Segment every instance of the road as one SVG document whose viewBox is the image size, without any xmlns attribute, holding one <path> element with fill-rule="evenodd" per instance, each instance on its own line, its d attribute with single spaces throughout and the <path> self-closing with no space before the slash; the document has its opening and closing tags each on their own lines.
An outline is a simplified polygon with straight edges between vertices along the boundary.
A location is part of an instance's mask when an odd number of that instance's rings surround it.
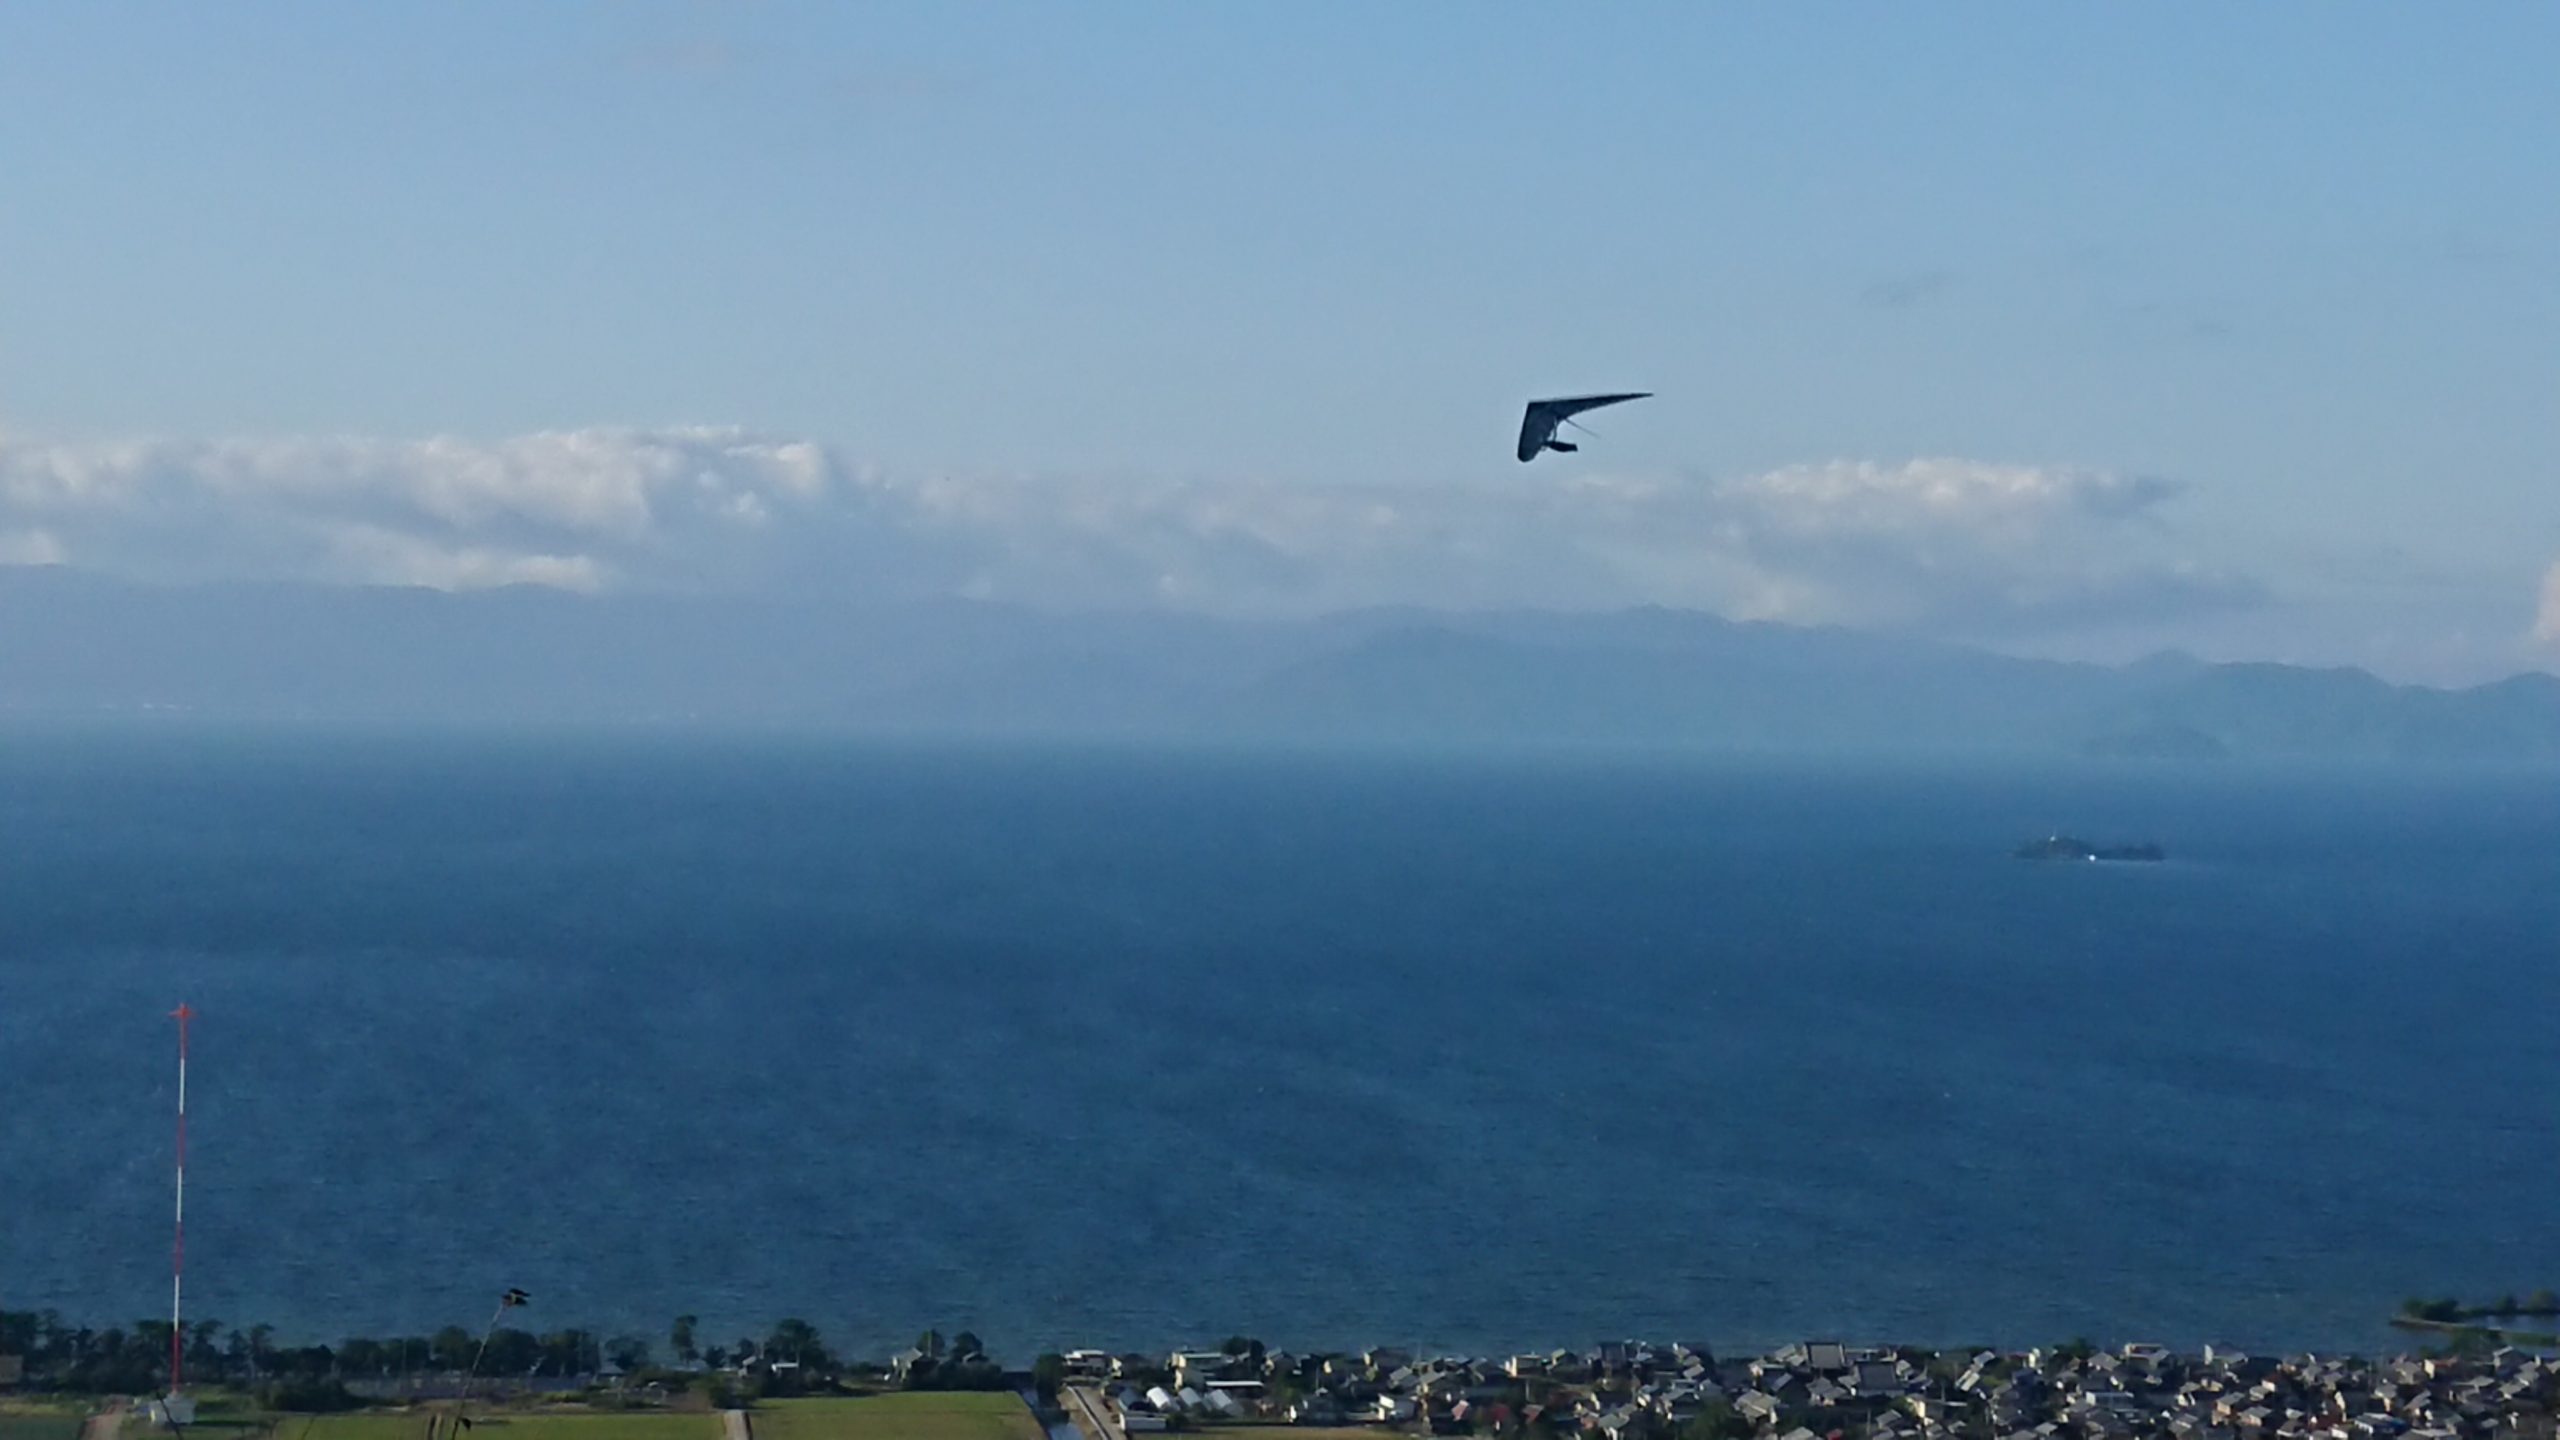
<svg viewBox="0 0 2560 1440">
<path fill-rule="evenodd" d="M 1098 1391 L 1085 1386 L 1069 1386 L 1061 1388 L 1067 1410 L 1081 1432 L 1090 1440 L 1126 1440 L 1125 1433 L 1108 1419 L 1108 1407 Z"/>
</svg>

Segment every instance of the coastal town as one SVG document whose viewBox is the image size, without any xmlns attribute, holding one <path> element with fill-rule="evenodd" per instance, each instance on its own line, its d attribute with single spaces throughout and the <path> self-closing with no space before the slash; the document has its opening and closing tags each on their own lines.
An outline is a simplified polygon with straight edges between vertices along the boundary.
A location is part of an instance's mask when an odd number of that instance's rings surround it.
<svg viewBox="0 0 2560 1440">
<path fill-rule="evenodd" d="M 2213 1347 L 2188 1355 L 2155 1344 L 1945 1353 L 1807 1341 L 1749 1360 L 1720 1359 L 1706 1345 L 1628 1342 L 1492 1358 L 1426 1358 L 1391 1349 L 1313 1356 L 1235 1347 L 1151 1357 L 1078 1350 L 1065 1356 L 1067 1408 L 1093 1440 L 1125 1434 L 1261 1421 L 1328 1427 L 1368 1425 L 1418 1434 L 1588 1434 L 1607 1440 L 1754 1440 L 2394 1440 L 2552 1440 L 2560 1364 L 2513 1347 L 2391 1359 L 2251 1354 Z"/>
<path fill-rule="evenodd" d="M 1707 1344 L 1630 1341 L 1486 1357 L 1432 1356 L 1395 1348 L 1295 1353 L 1242 1337 L 1173 1353 L 1078 1349 L 1043 1354 L 1027 1371 L 992 1360 L 965 1331 L 951 1343 L 932 1331 L 884 1363 L 839 1361 L 805 1328 L 795 1349 L 764 1342 L 712 1350 L 663 1367 L 615 1362 L 473 1381 L 465 1374 L 357 1375 L 333 1359 L 326 1404 L 290 1404 L 273 1391 L 209 1407 L 231 1436 L 372 1437 L 469 1413 L 536 1437 L 667 1437 L 698 1423 L 704 1440 L 859 1440 L 900 1435 L 1112 1440 L 1159 1432 L 1242 1437 L 1256 1431 L 1325 1440 L 1452 1435 L 1609 1440 L 2560 1440 L 2560 1359 L 2502 1342 L 2498 1331 L 2466 1326 L 2444 1331 L 2440 1348 L 2393 1358 L 2175 1350 L 2158 1344 L 1940 1351 L 1807 1340 L 1750 1358 L 1719 1357 Z M 16 1365 L 0 1373 L 0 1428 L 12 1440 L 52 1436 L 132 1440 L 167 1428 L 167 1412 L 147 1394 L 30 1411 L 42 1383 Z M 277 1351 L 279 1365 L 328 1353 Z"/>
</svg>

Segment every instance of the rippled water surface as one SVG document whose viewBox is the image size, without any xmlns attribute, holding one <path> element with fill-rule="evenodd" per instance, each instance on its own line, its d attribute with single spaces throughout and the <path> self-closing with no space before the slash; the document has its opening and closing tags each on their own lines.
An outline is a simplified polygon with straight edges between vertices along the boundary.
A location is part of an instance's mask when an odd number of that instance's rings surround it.
<svg viewBox="0 0 2560 1440">
<path fill-rule="evenodd" d="M 1727 761 L 899 749 L 783 740 L 223 738 L 175 733 L 10 739 L 0 778 L 0 1305 L 125 1321 L 165 1302 L 173 1005 L 196 1005 L 190 1308 L 314 1338 L 475 1322 L 504 1285 L 533 1290 L 548 1322 L 658 1331 L 680 1310 L 725 1336 L 798 1312 L 834 1337 L 885 1350 L 929 1323 L 972 1327 L 1012 1354 L 1057 1341 L 1150 1345 L 1248 1331 L 1300 1346 L 1377 1340 L 1470 1349 L 1642 1333 L 1746 1344 L 1816 1332 L 1958 1343 L 2100 1337 L 2378 1348 L 2400 1297 L 2560 1284 L 2553 1087 L 2560 1060 L 2560 778 L 2516 773 L 1749 765 Z M 2167 845 L 2162 866 L 2026 864 L 2007 849 L 2051 829 Z"/>
</svg>

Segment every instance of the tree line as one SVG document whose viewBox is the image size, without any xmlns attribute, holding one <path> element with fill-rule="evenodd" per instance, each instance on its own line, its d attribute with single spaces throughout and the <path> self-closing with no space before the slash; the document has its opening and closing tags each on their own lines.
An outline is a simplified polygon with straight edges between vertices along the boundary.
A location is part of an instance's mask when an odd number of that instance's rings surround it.
<svg viewBox="0 0 2560 1440">
<path fill-rule="evenodd" d="M 848 1377 L 872 1381 L 888 1373 L 880 1364 L 849 1364 L 833 1352 L 816 1326 L 797 1316 L 778 1321 L 763 1334 L 708 1341 L 695 1315 L 678 1316 L 665 1336 L 665 1365 L 652 1338 L 626 1332 L 605 1336 L 574 1326 L 544 1333 L 502 1326 L 483 1335 L 455 1324 L 424 1335 L 345 1338 L 336 1344 L 280 1345 L 271 1325 L 228 1326 L 217 1318 L 187 1323 L 181 1361 L 188 1384 L 236 1387 L 290 1402 L 276 1408 L 326 1409 L 352 1384 L 419 1382 L 469 1375 L 496 1390 L 510 1381 L 593 1378 L 612 1370 L 630 1377 L 721 1388 L 742 1396 L 829 1387 Z M 171 1323 L 140 1319 L 122 1327 L 70 1323 L 54 1311 L 0 1311 L 0 1357 L 17 1357 L 26 1389 L 89 1394 L 153 1394 L 169 1385 Z M 914 1347 L 924 1357 L 903 1368 L 897 1380 L 910 1388 L 1002 1388 L 1005 1373 L 969 1331 L 945 1339 L 939 1330 L 925 1332 Z"/>
<path fill-rule="evenodd" d="M 2525 1316 L 2538 1317 L 2560 1315 L 2560 1297 L 2547 1287 L 2520 1299 L 2512 1292 L 2491 1303 L 2467 1304 L 2453 1297 L 2433 1298 L 2413 1297 L 2403 1301 L 2400 1314 L 2404 1317 L 2442 1323 L 2457 1323 L 2473 1320 Z"/>
</svg>

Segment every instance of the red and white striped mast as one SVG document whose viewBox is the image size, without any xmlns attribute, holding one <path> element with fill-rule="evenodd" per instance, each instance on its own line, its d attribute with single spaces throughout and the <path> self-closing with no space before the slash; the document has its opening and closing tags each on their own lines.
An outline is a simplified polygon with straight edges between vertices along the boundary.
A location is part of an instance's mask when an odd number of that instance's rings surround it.
<svg viewBox="0 0 2560 1440">
<path fill-rule="evenodd" d="M 180 1400 L 184 1335 L 182 1315 L 184 1248 L 184 1197 L 187 1144 L 186 1092 L 189 1024 L 195 1012 L 184 1002 L 171 1015 L 178 1021 L 178 1058 L 175 1145 L 175 1203 L 173 1233 L 172 1313 L 170 1347 L 170 1400 Z"/>
</svg>

